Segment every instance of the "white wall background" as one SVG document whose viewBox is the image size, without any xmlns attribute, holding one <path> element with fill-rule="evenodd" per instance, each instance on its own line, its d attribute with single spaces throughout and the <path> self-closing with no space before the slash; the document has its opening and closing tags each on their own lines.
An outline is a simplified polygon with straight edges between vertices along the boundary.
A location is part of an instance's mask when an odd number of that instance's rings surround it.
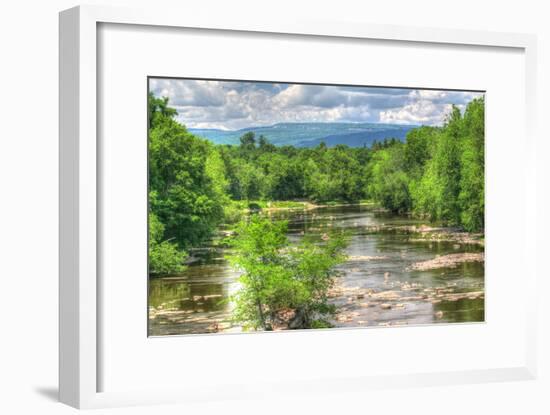
<svg viewBox="0 0 550 415">
<path fill-rule="evenodd" d="M 63 414 L 75 411 L 56 402 L 57 386 L 57 284 L 58 106 L 58 11 L 78 4 L 70 0 L 26 1 L 2 3 L 0 31 L 0 126 L 0 189 L 2 197 L 0 204 L 0 323 L 0 412 L 7 414 Z M 89 0 L 85 3 L 166 7 L 181 7 L 184 13 L 221 13 L 230 19 L 231 15 L 246 13 L 252 21 L 255 15 L 270 13 L 282 19 L 311 13 L 320 18 L 422 26 L 536 33 L 539 37 L 539 166 L 539 258 L 546 258 L 550 246 L 545 235 L 549 233 L 550 191 L 550 147 L 546 120 L 550 110 L 550 14 L 544 1 L 417 0 L 311 1 L 283 0 L 259 1 L 231 0 L 171 1 Z M 368 391 L 361 395 L 339 395 L 300 399 L 247 402 L 227 402 L 193 407 L 193 413 L 263 414 L 298 413 L 430 413 L 461 414 L 467 413 L 530 414 L 550 414 L 550 358 L 550 303 L 545 299 L 550 287 L 548 271 L 539 274 L 540 309 L 542 317 L 539 322 L 540 377 L 537 381 L 447 387 Z M 96 411 L 102 414 L 182 413 L 183 407 L 163 406 Z M 512 198 L 516 189 L 510 189 Z"/>
</svg>

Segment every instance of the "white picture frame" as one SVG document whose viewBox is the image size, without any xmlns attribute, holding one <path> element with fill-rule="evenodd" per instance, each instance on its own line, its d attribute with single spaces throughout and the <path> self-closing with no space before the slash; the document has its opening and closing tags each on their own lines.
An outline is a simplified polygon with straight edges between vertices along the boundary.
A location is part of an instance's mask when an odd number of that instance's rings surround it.
<svg viewBox="0 0 550 415">
<path fill-rule="evenodd" d="M 173 402 L 193 402 L 213 399 L 209 393 L 172 388 L 119 392 L 99 392 L 98 368 L 101 364 L 97 332 L 100 319 L 97 279 L 98 243 L 98 126 L 98 78 L 97 46 L 98 24 L 115 24 L 234 31 L 253 37 L 260 33 L 314 36 L 320 39 L 337 38 L 369 39 L 444 45 L 451 47 L 468 46 L 512 48 L 522 52 L 525 60 L 525 171 L 525 202 L 533 213 L 536 199 L 535 174 L 536 138 L 533 132 L 536 96 L 536 39 L 533 35 L 466 31 L 323 21 L 279 21 L 242 19 L 227 21 L 219 16 L 193 16 L 193 12 L 180 15 L 167 10 L 141 10 L 91 6 L 80 6 L 60 13 L 60 372 L 60 401 L 75 407 L 89 408 Z M 327 380 L 297 380 L 301 393 L 321 394 L 330 391 L 359 391 L 369 387 L 429 384 L 449 384 L 528 379 L 536 377 L 536 299 L 534 293 L 526 309 L 525 358 L 522 364 L 511 367 L 396 375 L 372 376 Z M 237 396 L 243 398 L 261 395 L 265 385 L 257 383 L 252 379 L 246 385 L 230 386 L 217 390 L 216 400 Z M 534 214 L 524 222 L 524 231 L 533 245 L 536 238 Z M 531 264 L 524 276 L 527 285 L 534 288 L 537 271 Z M 289 393 L 280 383 L 272 383 L 272 392 Z M 534 246 L 529 246 L 530 251 L 535 252 Z"/>
</svg>

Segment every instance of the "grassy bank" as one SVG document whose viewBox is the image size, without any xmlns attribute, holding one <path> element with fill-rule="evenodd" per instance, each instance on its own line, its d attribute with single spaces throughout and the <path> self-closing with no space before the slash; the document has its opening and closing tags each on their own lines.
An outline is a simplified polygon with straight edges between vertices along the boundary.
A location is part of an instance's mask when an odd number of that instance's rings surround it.
<svg viewBox="0 0 550 415">
<path fill-rule="evenodd" d="M 311 209 L 323 207 L 331 207 L 359 205 L 370 206 L 376 206 L 376 204 L 369 200 L 362 200 L 355 202 L 349 202 L 337 200 L 320 202 L 305 200 L 289 200 L 275 201 L 253 200 L 232 200 L 229 205 L 229 209 L 239 210 L 243 212 L 248 212 L 258 210 L 265 210 L 270 211 L 281 210 L 304 209 Z"/>
</svg>

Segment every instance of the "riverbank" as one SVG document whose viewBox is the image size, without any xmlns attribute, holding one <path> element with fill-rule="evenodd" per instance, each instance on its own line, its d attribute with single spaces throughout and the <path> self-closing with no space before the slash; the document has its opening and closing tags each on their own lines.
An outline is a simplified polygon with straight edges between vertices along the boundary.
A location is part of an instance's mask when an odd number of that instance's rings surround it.
<svg viewBox="0 0 550 415">
<path fill-rule="evenodd" d="M 367 227 L 367 231 L 371 233 L 397 233 L 410 235 L 410 242 L 452 242 L 460 244 L 484 246 L 485 241 L 483 233 L 474 233 L 466 232 L 459 228 L 451 227 L 442 227 L 426 225 L 402 225 L 394 226 L 382 224 L 383 225 L 375 225 Z"/>
<path fill-rule="evenodd" d="M 231 200 L 231 208 L 240 210 L 243 213 L 258 212 L 256 211 L 272 212 L 290 210 L 311 210 L 320 208 L 333 207 L 356 206 L 377 206 L 374 202 L 367 200 L 362 200 L 355 202 L 329 201 L 325 202 L 316 202 L 308 200 L 269 201 L 259 201 L 255 200 L 251 201 L 241 201 Z"/>
</svg>

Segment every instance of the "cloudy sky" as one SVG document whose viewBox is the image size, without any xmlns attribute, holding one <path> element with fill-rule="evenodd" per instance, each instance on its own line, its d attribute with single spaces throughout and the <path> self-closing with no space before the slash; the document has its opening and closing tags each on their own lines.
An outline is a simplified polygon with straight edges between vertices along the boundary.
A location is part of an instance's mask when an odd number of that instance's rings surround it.
<svg viewBox="0 0 550 415">
<path fill-rule="evenodd" d="M 150 79 L 149 88 L 156 96 L 168 97 L 170 105 L 178 110 L 178 120 L 190 128 L 213 128 L 231 130 L 254 126 L 271 125 L 282 122 L 365 122 L 411 124 L 441 125 L 453 104 L 463 109 L 468 102 L 483 94 L 477 93 L 434 90 L 309 85 L 277 83 L 211 81 L 176 79 Z"/>
</svg>

